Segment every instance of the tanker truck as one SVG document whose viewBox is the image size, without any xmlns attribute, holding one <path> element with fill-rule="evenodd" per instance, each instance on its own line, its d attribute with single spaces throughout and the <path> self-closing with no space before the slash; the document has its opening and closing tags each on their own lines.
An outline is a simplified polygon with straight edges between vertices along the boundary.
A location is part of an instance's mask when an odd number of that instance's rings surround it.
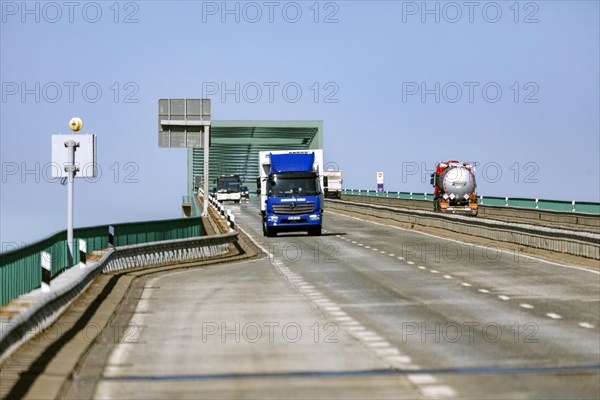
<svg viewBox="0 0 600 400">
<path fill-rule="evenodd" d="M 437 164 L 435 173 L 431 174 L 431 183 L 434 187 L 434 194 L 433 207 L 435 212 L 456 213 L 476 216 L 478 211 L 477 195 L 476 194 L 476 182 L 474 174 L 474 167 L 470 164 L 466 163 L 462 163 L 456 160 L 445 161 Z"/>
<path fill-rule="evenodd" d="M 264 236 L 270 237 L 275 236 L 280 232 L 305 231 L 310 235 L 321 235 L 322 228 L 323 194 L 322 190 L 323 184 L 323 152 L 320 148 L 315 150 L 265 151 L 259 151 L 259 176 L 257 180 L 258 194 L 260 194 L 260 204 Z"/>
</svg>

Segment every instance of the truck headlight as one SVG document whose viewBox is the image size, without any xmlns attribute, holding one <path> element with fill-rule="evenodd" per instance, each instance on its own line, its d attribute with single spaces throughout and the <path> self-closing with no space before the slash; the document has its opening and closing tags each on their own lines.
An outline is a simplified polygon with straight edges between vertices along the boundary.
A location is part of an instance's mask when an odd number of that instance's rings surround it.
<svg viewBox="0 0 600 400">
<path fill-rule="evenodd" d="M 268 221 L 271 222 L 277 222 L 278 220 L 278 216 L 268 216 Z"/>
<path fill-rule="evenodd" d="M 310 216 L 309 214 L 309 219 L 314 221 L 315 220 L 320 220 L 320 215 L 316 214 L 311 214 Z"/>
</svg>

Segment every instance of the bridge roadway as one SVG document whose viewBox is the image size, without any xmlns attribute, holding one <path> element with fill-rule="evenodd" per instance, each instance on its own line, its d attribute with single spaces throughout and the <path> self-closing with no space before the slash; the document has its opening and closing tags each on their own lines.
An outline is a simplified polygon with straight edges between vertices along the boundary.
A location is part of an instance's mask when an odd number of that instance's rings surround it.
<svg viewBox="0 0 600 400">
<path fill-rule="evenodd" d="M 131 321 L 131 335 L 114 344 L 107 363 L 94 374 L 93 357 L 85 359 L 65 395 L 80 398 L 86 391 L 98 398 L 357 398 L 595 399 L 600 395 L 600 276 L 598 272 L 539 261 L 512 253 L 483 248 L 326 212 L 323 237 L 313 237 L 302 234 L 284 234 L 268 239 L 262 236 L 256 203 L 229 206 L 236 216 L 236 223 L 271 254 L 259 260 L 160 274 L 147 281 Z"/>
</svg>

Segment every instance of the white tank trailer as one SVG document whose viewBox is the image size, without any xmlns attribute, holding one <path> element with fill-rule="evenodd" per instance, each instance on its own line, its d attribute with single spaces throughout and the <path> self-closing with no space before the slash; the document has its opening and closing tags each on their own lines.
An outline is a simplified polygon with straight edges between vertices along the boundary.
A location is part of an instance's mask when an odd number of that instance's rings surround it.
<svg viewBox="0 0 600 400">
<path fill-rule="evenodd" d="M 436 172 L 431 175 L 431 183 L 434 187 L 434 199 L 433 203 L 434 211 L 442 212 L 468 214 L 473 215 L 477 215 L 478 209 L 476 190 L 476 181 L 474 173 L 474 167 L 470 164 L 466 163 L 462 163 L 456 160 L 450 160 L 450 161 L 439 163 L 436 168 Z"/>
</svg>

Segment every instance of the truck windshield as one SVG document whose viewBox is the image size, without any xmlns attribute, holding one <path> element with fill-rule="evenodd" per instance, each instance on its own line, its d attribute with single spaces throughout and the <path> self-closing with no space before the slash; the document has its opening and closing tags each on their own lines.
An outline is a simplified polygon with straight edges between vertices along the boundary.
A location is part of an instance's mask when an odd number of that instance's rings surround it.
<svg viewBox="0 0 600 400">
<path fill-rule="evenodd" d="M 217 181 L 217 190 L 221 191 L 225 190 L 228 192 L 239 192 L 240 190 L 240 181 L 239 179 L 229 178 L 219 178 Z"/>
<path fill-rule="evenodd" d="M 274 175 L 267 182 L 267 187 L 268 195 L 275 196 L 302 195 L 315 195 L 319 194 L 318 182 L 316 176 L 312 175 L 296 176 L 288 176 Z"/>
</svg>

